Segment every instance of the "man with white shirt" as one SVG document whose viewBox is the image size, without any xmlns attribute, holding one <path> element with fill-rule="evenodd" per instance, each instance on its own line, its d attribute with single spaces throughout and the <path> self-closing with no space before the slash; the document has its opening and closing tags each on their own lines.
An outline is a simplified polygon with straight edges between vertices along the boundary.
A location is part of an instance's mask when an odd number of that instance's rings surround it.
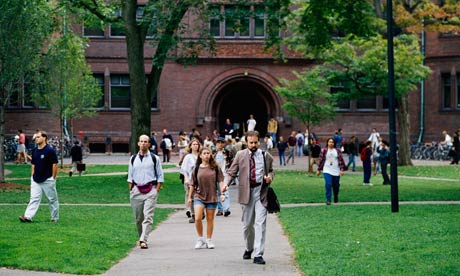
<svg viewBox="0 0 460 276">
<path fill-rule="evenodd" d="M 150 147 L 150 138 L 146 135 L 140 135 L 138 145 L 140 149 L 138 153 L 134 155 L 130 158 L 128 173 L 128 187 L 130 191 L 130 201 L 133 211 L 139 237 L 139 245 L 141 249 L 147 249 L 148 247 L 147 243 L 148 237 L 152 229 L 153 218 L 155 205 L 157 201 L 159 191 L 164 180 L 163 172 L 159 157 L 149 151 Z"/>
</svg>

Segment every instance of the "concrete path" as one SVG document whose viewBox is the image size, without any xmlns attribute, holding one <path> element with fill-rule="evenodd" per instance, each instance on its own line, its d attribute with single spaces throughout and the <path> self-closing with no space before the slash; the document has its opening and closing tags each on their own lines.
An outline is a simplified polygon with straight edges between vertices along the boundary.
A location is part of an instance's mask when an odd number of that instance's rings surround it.
<svg viewBox="0 0 460 276">
<path fill-rule="evenodd" d="M 215 218 L 215 224 L 213 238 L 216 248 L 195 250 L 194 245 L 197 237 L 194 224 L 188 223 L 184 210 L 179 210 L 173 214 L 156 229 L 151 234 L 149 240 L 149 249 L 143 250 L 137 247 L 132 250 L 127 257 L 122 260 L 103 275 L 109 276 L 160 275 L 164 276 L 173 275 L 209 275 L 230 276 L 239 275 L 290 276 L 301 275 L 294 262 L 294 252 L 282 230 L 277 216 L 272 214 L 268 215 L 266 246 L 264 257 L 267 263 L 266 265 L 253 264 L 252 260 L 243 260 L 242 258 L 245 248 L 242 234 L 241 209 L 235 201 L 237 192 L 235 186 L 231 186 L 230 192 L 231 202 L 231 215 L 227 217 L 220 216 Z M 0 269 L 0 275 L 23 276 L 39 276 L 64 275 L 64 274 L 18 270 Z"/>
</svg>

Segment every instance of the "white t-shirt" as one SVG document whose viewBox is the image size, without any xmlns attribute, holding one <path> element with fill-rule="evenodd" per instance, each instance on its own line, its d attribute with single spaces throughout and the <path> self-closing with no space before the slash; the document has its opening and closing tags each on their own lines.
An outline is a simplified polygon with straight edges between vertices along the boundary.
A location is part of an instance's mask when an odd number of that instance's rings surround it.
<svg viewBox="0 0 460 276">
<path fill-rule="evenodd" d="M 249 119 L 247 122 L 248 127 L 248 131 L 254 131 L 255 129 L 256 124 L 256 120 L 254 119 Z"/>
<path fill-rule="evenodd" d="M 447 134 L 446 133 L 445 139 L 444 141 L 447 146 L 451 146 L 453 145 L 451 136 Z"/>
<path fill-rule="evenodd" d="M 336 149 L 328 149 L 323 169 L 323 173 L 327 173 L 334 176 L 339 176 L 340 174 L 340 170 L 338 162 L 338 154 Z"/>
</svg>

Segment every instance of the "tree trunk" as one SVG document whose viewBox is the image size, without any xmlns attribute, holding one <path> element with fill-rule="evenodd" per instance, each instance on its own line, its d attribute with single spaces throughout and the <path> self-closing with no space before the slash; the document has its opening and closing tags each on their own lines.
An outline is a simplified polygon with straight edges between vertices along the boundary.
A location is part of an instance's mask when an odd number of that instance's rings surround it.
<svg viewBox="0 0 460 276">
<path fill-rule="evenodd" d="M 407 166 L 411 166 L 413 165 L 410 158 L 410 125 L 409 102 L 409 98 L 407 94 L 400 97 L 397 115 L 398 121 L 399 142 L 398 161 L 398 165 Z"/>
<path fill-rule="evenodd" d="M 133 153 L 137 152 L 137 142 L 140 135 L 145 134 L 150 136 L 151 118 L 151 94 L 146 88 L 146 84 L 144 64 L 144 48 L 145 36 L 136 21 L 136 16 L 137 2 L 134 0 L 129 0 L 124 3 L 124 10 L 123 12 L 126 23 L 126 37 L 128 61 L 130 81 L 131 132 L 130 147 L 130 152 Z"/>
</svg>

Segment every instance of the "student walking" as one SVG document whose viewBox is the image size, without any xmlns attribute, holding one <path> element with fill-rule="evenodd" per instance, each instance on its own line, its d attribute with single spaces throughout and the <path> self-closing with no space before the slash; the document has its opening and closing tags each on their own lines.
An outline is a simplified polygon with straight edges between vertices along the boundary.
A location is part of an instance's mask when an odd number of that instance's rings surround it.
<svg viewBox="0 0 460 276">
<path fill-rule="evenodd" d="M 277 143 L 277 146 L 280 163 L 280 166 L 286 166 L 286 155 L 285 157 L 286 148 L 288 148 L 288 145 L 286 141 L 284 141 L 284 137 L 280 135 L 279 140 Z"/>
<path fill-rule="evenodd" d="M 192 194 L 193 196 L 193 207 L 195 210 L 195 226 L 198 237 L 197 241 L 195 245 L 195 249 L 201 249 L 205 248 L 214 249 L 215 246 L 212 240 L 212 234 L 213 234 L 215 211 L 217 207 L 218 198 L 217 194 L 218 188 L 222 195 L 220 199 L 225 202 L 223 180 L 224 178 L 221 170 L 213 158 L 211 151 L 207 148 L 201 148 L 195 167 L 192 173 L 188 203 L 192 205 Z M 202 216 L 204 211 L 206 211 L 206 241 L 203 236 L 203 229 Z"/>
<path fill-rule="evenodd" d="M 334 198 L 334 203 L 336 203 L 340 200 L 338 198 L 340 187 L 340 176 L 343 176 L 345 168 L 345 164 L 343 158 L 342 153 L 340 149 L 336 147 L 336 141 L 332 138 L 327 139 L 327 146 L 321 150 L 317 173 L 318 177 L 323 171 L 323 175 L 325 182 L 325 186 L 326 204 L 331 206 L 331 197 L 332 191 Z"/>
<path fill-rule="evenodd" d="M 19 217 L 20 222 L 32 222 L 33 218 L 38 210 L 41 200 L 43 192 L 48 198 L 51 217 L 51 222 L 57 222 L 59 219 L 59 205 L 56 187 L 56 179 L 58 168 L 58 161 L 56 153 L 52 147 L 47 144 L 47 132 L 40 130 L 42 131 L 37 132 L 35 142 L 37 143 L 37 147 L 34 151 L 32 156 L 31 167 L 32 174 L 30 192 L 30 199 L 24 215 Z"/>
<path fill-rule="evenodd" d="M 363 164 L 363 178 L 364 176 L 363 185 L 366 186 L 373 186 L 370 182 L 371 175 L 372 171 L 372 158 L 373 154 L 372 145 L 372 141 L 368 140 L 365 145 L 366 145 L 366 147 L 362 149 L 360 156 L 361 160 Z"/>
<path fill-rule="evenodd" d="M 259 149 L 259 133 L 256 131 L 251 131 L 247 133 L 247 149 L 238 151 L 231 166 L 227 169 L 227 173 L 224 183 L 225 185 L 224 190 L 226 190 L 234 178 L 239 175 L 238 192 L 238 201 L 242 208 L 243 233 L 246 247 L 243 256 L 244 260 L 250 259 L 254 251 L 254 258 L 253 262 L 256 264 L 265 264 L 263 257 L 265 246 L 265 242 L 267 215 L 267 190 L 274 177 L 273 168 L 273 158 L 270 154 Z"/>
<path fill-rule="evenodd" d="M 155 207 L 160 189 L 164 180 L 163 172 L 159 157 L 149 151 L 150 147 L 150 137 L 146 135 L 141 135 L 138 142 L 139 152 L 131 157 L 128 170 L 128 187 L 130 191 L 130 201 L 133 211 L 136 225 L 139 237 L 139 241 L 138 243 L 141 249 L 148 249 L 147 241 L 152 228 Z"/>
<path fill-rule="evenodd" d="M 184 184 L 185 195 L 186 215 L 189 219 L 189 223 L 195 223 L 195 218 L 193 204 L 188 203 L 189 196 L 191 196 L 190 191 L 191 178 L 193 170 L 195 167 L 198 156 L 200 151 L 202 147 L 201 144 L 197 138 L 192 138 L 187 147 L 186 150 L 188 152 L 185 156 L 182 162 L 180 172 L 183 176 L 184 180 L 183 184 Z"/>
</svg>

